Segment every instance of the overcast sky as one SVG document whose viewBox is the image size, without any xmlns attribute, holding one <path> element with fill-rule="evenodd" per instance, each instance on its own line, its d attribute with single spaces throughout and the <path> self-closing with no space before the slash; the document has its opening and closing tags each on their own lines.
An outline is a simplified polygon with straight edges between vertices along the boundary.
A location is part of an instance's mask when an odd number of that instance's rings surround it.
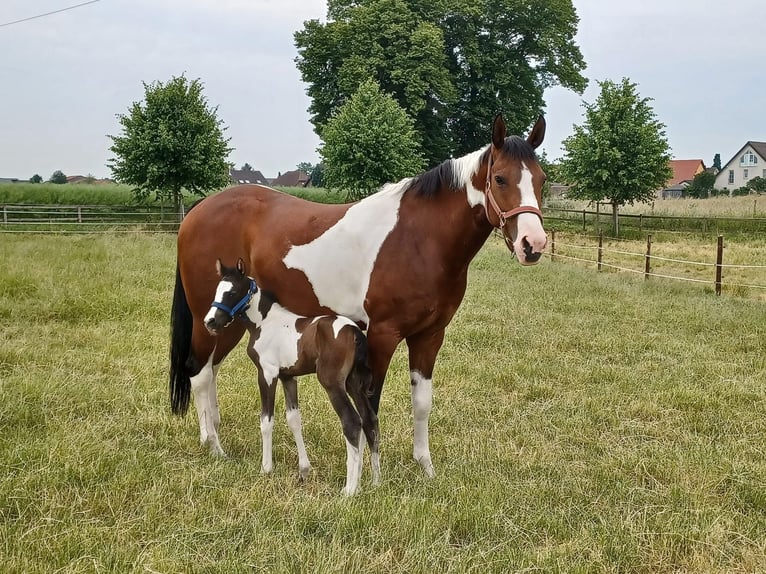
<svg viewBox="0 0 766 574">
<path fill-rule="evenodd" d="M 0 13 L 0 177 L 28 178 L 37 172 L 46 179 L 58 168 L 68 175 L 108 176 L 109 135 L 121 132 L 115 114 L 126 112 L 131 103 L 143 99 L 143 82 L 164 81 L 181 74 L 202 80 L 209 103 L 217 107 L 235 149 L 229 158 L 238 166 L 247 161 L 269 178 L 293 168 L 300 161 L 317 162 L 319 141 L 309 121 L 308 99 L 294 63 L 293 33 L 308 19 L 325 17 L 325 0 L 102 0 L 72 10 L 8 26 L 1 24 L 82 3 L 87 0 L 1 0 Z M 685 159 L 700 158 L 709 166 L 717 152 L 725 163 L 748 140 L 766 141 L 766 114 L 762 113 L 766 82 L 761 63 L 766 16 L 766 0 L 743 0 L 727 5 L 716 0 L 643 0 L 636 2 L 609 0 L 573 0 L 581 21 L 576 41 L 584 54 L 590 86 L 582 96 L 556 87 L 546 92 L 548 131 L 543 147 L 552 160 L 561 156 L 560 143 L 582 119 L 582 100 L 592 102 L 599 95 L 596 80 L 630 78 L 644 97 L 651 97 L 659 119 L 665 123 L 674 158 Z"/>
</svg>

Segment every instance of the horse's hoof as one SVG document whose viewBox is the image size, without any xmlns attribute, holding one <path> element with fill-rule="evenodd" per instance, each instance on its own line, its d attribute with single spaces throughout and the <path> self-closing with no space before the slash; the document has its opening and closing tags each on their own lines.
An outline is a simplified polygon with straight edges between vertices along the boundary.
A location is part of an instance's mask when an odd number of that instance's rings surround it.
<svg viewBox="0 0 766 574">
<path fill-rule="evenodd" d="M 432 463 L 430 458 L 422 457 L 416 460 L 421 466 L 427 478 L 435 478 L 435 471 Z"/>
<path fill-rule="evenodd" d="M 358 489 L 359 488 L 351 488 L 345 485 L 341 491 L 341 494 L 346 497 L 351 497 L 355 495 Z"/>
<path fill-rule="evenodd" d="M 305 467 L 299 468 L 299 481 L 303 482 L 304 481 L 308 478 L 311 470 L 311 466 L 309 466 Z"/>
<path fill-rule="evenodd" d="M 210 445 L 210 452 L 213 457 L 224 459 L 228 457 L 225 452 L 219 444 L 216 445 Z"/>
</svg>

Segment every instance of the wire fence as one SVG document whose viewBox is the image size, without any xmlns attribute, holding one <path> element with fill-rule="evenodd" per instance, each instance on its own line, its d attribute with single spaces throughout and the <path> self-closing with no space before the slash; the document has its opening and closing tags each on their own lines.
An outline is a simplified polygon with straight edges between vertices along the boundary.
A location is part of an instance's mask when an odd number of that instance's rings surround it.
<svg viewBox="0 0 766 574">
<path fill-rule="evenodd" d="M 656 242 L 652 234 L 648 234 L 643 245 L 637 241 L 603 237 L 603 232 L 596 235 L 586 235 L 552 230 L 550 247 L 546 255 L 553 261 L 562 260 L 593 267 L 599 271 L 610 270 L 643 275 L 645 279 L 656 278 L 696 283 L 710 286 L 719 296 L 722 292 L 748 296 L 753 289 L 759 298 L 766 299 L 766 244 L 755 242 L 756 246 L 734 243 L 727 247 L 723 235 L 719 235 L 714 243 L 707 245 L 703 243 L 693 246 L 688 242 Z M 682 255 L 692 252 L 695 257 L 701 258 L 708 254 L 710 260 L 689 259 Z"/>
<path fill-rule="evenodd" d="M 67 233 L 71 234 L 84 233 L 143 232 L 176 232 L 178 228 L 178 216 L 174 211 L 162 207 L 71 205 L 1 205 L 0 210 L 0 233 Z"/>
</svg>

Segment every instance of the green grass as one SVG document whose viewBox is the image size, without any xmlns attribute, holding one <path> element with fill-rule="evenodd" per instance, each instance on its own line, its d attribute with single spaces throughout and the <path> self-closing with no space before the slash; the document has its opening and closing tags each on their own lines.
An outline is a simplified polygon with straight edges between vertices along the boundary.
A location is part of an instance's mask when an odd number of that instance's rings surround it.
<svg viewBox="0 0 766 574">
<path fill-rule="evenodd" d="M 297 482 L 297 459 L 279 393 L 274 476 L 261 477 L 257 390 L 251 365 L 240 347 L 226 362 L 218 380 L 222 414 L 221 439 L 231 459 L 214 461 L 199 444 L 196 418 L 170 415 L 166 387 L 168 320 L 175 261 L 173 236 L 139 234 L 114 236 L 3 236 L 0 246 L 0 557 L 4 572 L 514 572 L 761 572 L 766 570 L 766 304 L 708 294 L 695 285 L 650 281 L 545 261 L 535 268 L 520 268 L 493 237 L 474 262 L 465 301 L 449 329 L 436 371 L 430 444 L 438 477 L 428 481 L 411 458 L 411 421 L 405 352 L 395 355 L 381 406 L 383 484 L 373 489 L 366 467 L 360 495 L 348 501 L 339 495 L 345 476 L 345 450 L 338 422 L 317 382 L 308 376 L 300 385 L 304 432 L 314 471 L 306 484 Z"/>
</svg>

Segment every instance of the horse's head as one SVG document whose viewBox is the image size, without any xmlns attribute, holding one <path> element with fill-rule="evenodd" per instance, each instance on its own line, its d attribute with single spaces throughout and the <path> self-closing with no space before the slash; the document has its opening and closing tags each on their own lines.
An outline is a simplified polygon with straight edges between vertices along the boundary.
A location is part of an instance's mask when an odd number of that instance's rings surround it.
<svg viewBox="0 0 766 574">
<path fill-rule="evenodd" d="M 214 299 L 208 312 L 204 319 L 205 326 L 212 335 L 216 335 L 237 317 L 245 313 L 252 302 L 253 297 L 259 292 L 254 280 L 246 276 L 243 259 L 239 258 L 236 267 L 225 267 L 219 258 L 216 262 L 216 269 L 219 279 Z"/>
<path fill-rule="evenodd" d="M 494 120 L 492 142 L 486 153 L 485 208 L 488 221 L 500 230 L 508 246 L 517 256 L 522 265 L 532 265 L 538 262 L 547 243 L 547 236 L 543 227 L 540 209 L 542 202 L 542 188 L 546 177 L 537 160 L 535 149 L 542 143 L 545 132 L 545 120 L 541 115 L 526 140 L 516 136 L 506 137 L 506 124 L 499 114 Z"/>
</svg>

